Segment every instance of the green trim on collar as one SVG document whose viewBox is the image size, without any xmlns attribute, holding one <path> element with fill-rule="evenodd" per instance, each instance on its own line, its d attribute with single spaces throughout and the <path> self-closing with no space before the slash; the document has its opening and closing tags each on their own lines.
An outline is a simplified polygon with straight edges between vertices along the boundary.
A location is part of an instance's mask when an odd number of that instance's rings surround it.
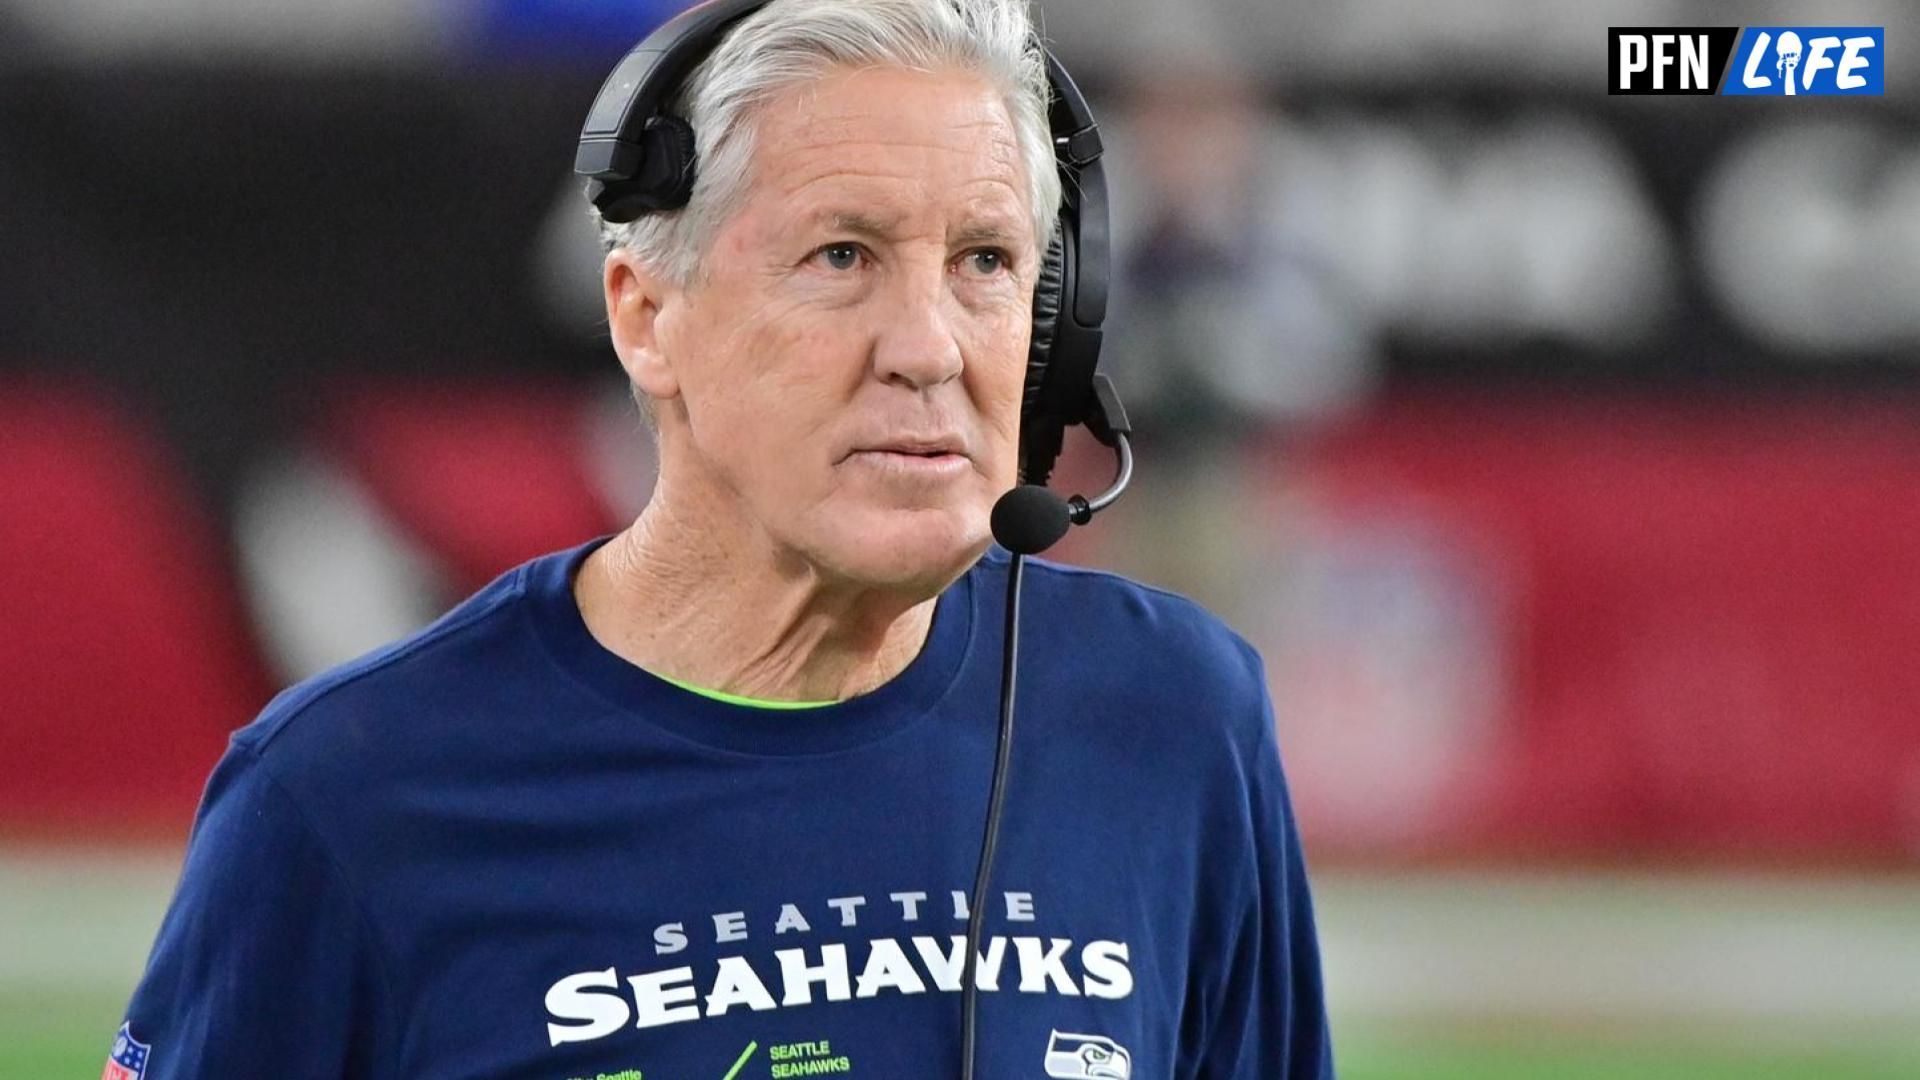
<svg viewBox="0 0 1920 1080">
<path fill-rule="evenodd" d="M 840 701 L 779 701 L 751 698 L 698 686 L 655 672 L 657 677 L 680 688 L 727 704 L 773 710 L 795 710 L 817 708 L 838 704 Z"/>
</svg>

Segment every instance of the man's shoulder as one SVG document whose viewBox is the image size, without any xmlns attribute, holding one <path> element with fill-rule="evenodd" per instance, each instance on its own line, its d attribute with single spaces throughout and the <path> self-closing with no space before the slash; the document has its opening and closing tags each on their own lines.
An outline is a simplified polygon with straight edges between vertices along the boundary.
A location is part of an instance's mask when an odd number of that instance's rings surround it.
<svg viewBox="0 0 1920 1080">
<path fill-rule="evenodd" d="M 1247 639 L 1199 601 L 1169 589 L 1149 584 L 1118 572 L 1028 557 L 1022 609 L 1028 609 L 1027 595 L 1039 600 L 1054 619 L 1085 624 L 1088 631 L 1111 637 L 1114 644 L 1130 649 L 1173 650 L 1184 660 L 1214 659 L 1227 664 L 1237 673 L 1244 673 L 1245 664 L 1258 663 L 1258 652 Z M 996 547 L 997 560 L 1004 565 L 1008 557 Z"/>
<path fill-rule="evenodd" d="M 472 687 L 474 674 L 492 663 L 504 633 L 511 633 L 513 613 L 525 595 L 527 574 L 539 559 L 506 572 L 419 630 L 303 680 L 281 691 L 253 721 L 235 733 L 234 742 L 259 755 L 283 759 L 301 754 L 298 748 L 317 740 L 337 751 L 385 726 L 385 719 L 414 711 L 421 702 Z M 350 738 L 327 729 L 343 723 Z"/>
<path fill-rule="evenodd" d="M 1215 715 L 1253 716 L 1262 712 L 1266 673 L 1258 650 L 1225 620 L 1191 597 L 1111 571 L 1029 557 L 1022 590 L 1022 650 L 1036 649 L 1084 672 L 1084 663 L 1096 666 L 1103 678 L 1138 695 L 1179 700 Z M 995 549 L 1003 573 L 1008 556 Z"/>
</svg>

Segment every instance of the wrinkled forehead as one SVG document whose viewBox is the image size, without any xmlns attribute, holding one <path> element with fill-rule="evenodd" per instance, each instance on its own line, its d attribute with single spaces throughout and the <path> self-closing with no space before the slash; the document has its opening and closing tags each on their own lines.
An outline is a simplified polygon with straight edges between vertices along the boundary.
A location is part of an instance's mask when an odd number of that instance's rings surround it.
<svg viewBox="0 0 1920 1080">
<path fill-rule="evenodd" d="M 1014 124 L 1003 100 L 983 77 L 955 71 L 933 73 L 884 68 L 840 72 L 781 91 L 756 116 L 750 200 L 778 206 L 779 217 L 797 227 L 841 227 L 879 237 L 934 224 L 1010 245 L 1034 243 L 1028 179 Z"/>
</svg>

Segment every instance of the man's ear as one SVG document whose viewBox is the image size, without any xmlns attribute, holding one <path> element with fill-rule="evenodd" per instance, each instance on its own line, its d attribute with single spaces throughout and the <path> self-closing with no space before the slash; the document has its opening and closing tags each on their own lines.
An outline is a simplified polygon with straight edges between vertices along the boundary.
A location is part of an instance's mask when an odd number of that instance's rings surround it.
<svg viewBox="0 0 1920 1080">
<path fill-rule="evenodd" d="M 607 256 L 603 270 L 603 285 L 611 339 L 618 358 L 634 386 L 656 401 L 678 397 L 679 387 L 670 357 L 661 340 L 661 313 L 666 303 L 679 301 L 679 290 L 642 266 L 628 249 L 618 247 Z"/>
</svg>

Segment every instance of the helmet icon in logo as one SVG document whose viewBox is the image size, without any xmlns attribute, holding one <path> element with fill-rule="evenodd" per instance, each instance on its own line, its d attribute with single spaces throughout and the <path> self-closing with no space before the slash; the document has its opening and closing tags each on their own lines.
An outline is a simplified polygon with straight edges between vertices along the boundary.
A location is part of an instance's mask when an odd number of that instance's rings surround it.
<svg viewBox="0 0 1920 1080">
<path fill-rule="evenodd" d="M 1055 1030 L 1050 1033 L 1050 1040 L 1044 1061 L 1045 1073 L 1050 1077 L 1072 1080 L 1083 1078 L 1090 1080 L 1131 1080 L 1131 1058 L 1127 1050 L 1105 1036 L 1065 1033 Z"/>
</svg>

